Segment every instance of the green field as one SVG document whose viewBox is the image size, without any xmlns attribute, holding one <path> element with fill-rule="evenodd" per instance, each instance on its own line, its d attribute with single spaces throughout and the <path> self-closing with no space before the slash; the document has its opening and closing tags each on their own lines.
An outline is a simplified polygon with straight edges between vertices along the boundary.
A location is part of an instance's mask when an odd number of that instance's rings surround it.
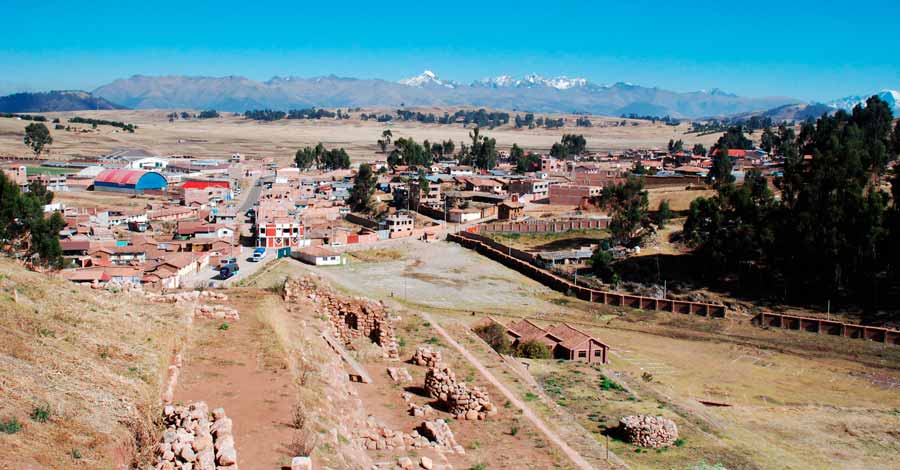
<svg viewBox="0 0 900 470">
<path fill-rule="evenodd" d="M 30 175 L 49 174 L 53 175 L 66 174 L 73 174 L 77 172 L 77 170 L 70 168 L 41 167 L 27 167 L 27 175 L 32 176 Z"/>
</svg>

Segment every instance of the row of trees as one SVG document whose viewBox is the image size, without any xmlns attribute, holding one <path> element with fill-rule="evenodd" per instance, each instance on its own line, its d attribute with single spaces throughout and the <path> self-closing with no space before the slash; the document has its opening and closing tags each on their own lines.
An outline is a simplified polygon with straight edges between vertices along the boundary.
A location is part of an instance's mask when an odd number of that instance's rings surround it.
<svg viewBox="0 0 900 470">
<path fill-rule="evenodd" d="M 67 121 L 71 123 L 90 124 L 95 128 L 100 125 L 106 125 L 122 129 L 133 134 L 138 125 L 117 121 L 113 121 L 101 119 L 86 118 L 78 116 L 74 116 Z"/>
<path fill-rule="evenodd" d="M 569 134 L 564 134 L 559 143 L 554 143 L 550 150 L 550 155 L 556 158 L 564 159 L 584 154 L 586 150 L 586 140 L 583 135 Z"/>
<path fill-rule="evenodd" d="M 326 149 L 322 143 L 318 143 L 315 147 L 306 147 L 297 151 L 295 155 L 295 165 L 302 170 L 313 168 L 329 170 L 342 169 L 350 168 L 350 158 L 346 151 L 342 148 L 336 149 Z"/>
<path fill-rule="evenodd" d="M 765 131 L 768 146 L 784 156 L 784 174 L 773 182 L 781 192 L 781 198 L 775 198 L 764 177 L 757 171 L 748 171 L 742 186 L 736 186 L 731 175 L 731 160 L 718 151 L 710 177 L 717 191 L 713 197 L 697 199 L 692 203 L 684 229 L 684 238 L 715 272 L 745 275 L 751 271 L 757 274 L 781 295 L 790 300 L 809 300 L 809 293 L 848 297 L 870 308 L 879 304 L 888 283 L 896 283 L 900 274 L 900 252 L 896 242 L 900 237 L 900 181 L 896 172 L 891 182 L 890 196 L 879 184 L 888 162 L 900 155 L 900 124 L 891 129 L 892 115 L 890 107 L 875 96 L 849 113 L 841 112 L 802 124 L 799 137 L 789 128 Z M 724 151 L 743 142 L 737 132 L 728 132 L 715 146 Z"/>
<path fill-rule="evenodd" d="M 40 182 L 30 183 L 28 192 L 21 192 L 17 184 L 8 178 L 4 173 L 0 171 L 0 246 L 6 252 L 22 254 L 36 265 L 58 268 L 62 263 L 62 253 L 59 242 L 59 232 L 67 225 L 60 213 L 54 212 L 49 218 L 44 215 L 43 206 L 52 202 L 54 195 Z"/>
</svg>

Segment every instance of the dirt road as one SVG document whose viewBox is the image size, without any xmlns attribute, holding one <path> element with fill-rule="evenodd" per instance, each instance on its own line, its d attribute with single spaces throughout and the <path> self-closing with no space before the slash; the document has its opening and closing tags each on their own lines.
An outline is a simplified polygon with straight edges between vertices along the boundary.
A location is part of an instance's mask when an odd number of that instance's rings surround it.
<svg viewBox="0 0 900 470">
<path fill-rule="evenodd" d="M 429 322 L 434 329 L 443 337 L 445 341 L 455 349 L 464 357 L 495 387 L 502 392 L 511 403 L 522 411 L 522 416 L 526 418 L 552 442 L 580 469 L 589 470 L 594 468 L 576 451 L 567 445 L 565 441 L 545 424 L 532 410 L 501 382 L 473 355 L 466 349 L 459 344 L 426 312 L 419 312 L 423 319 Z"/>
</svg>

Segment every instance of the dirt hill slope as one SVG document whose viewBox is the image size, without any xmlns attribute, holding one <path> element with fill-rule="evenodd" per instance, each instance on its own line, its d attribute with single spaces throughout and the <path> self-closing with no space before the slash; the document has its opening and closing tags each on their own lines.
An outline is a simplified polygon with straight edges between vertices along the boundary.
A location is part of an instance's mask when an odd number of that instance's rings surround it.
<svg viewBox="0 0 900 470">
<path fill-rule="evenodd" d="M 151 416 L 158 415 L 161 383 L 164 379 L 173 348 L 181 341 L 181 314 L 170 304 L 148 304 L 138 295 L 94 290 L 24 270 L 6 258 L 0 258 L 0 416 L 0 468 L 24 469 L 35 468 L 127 468 L 140 452 L 145 452 L 155 438 Z"/>
</svg>

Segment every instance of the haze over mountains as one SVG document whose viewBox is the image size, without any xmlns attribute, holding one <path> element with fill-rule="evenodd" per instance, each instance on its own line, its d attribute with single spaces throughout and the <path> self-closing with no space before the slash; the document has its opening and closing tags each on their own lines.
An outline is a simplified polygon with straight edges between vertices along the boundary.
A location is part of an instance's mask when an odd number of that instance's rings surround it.
<svg viewBox="0 0 900 470">
<path fill-rule="evenodd" d="M 313 107 L 427 107 L 474 106 L 526 112 L 561 113 L 586 113 L 616 116 L 629 114 L 691 118 L 762 115 L 777 120 L 802 120 L 839 109 L 849 110 L 872 94 L 855 95 L 825 103 L 808 103 L 788 97 L 743 97 L 717 89 L 688 92 L 679 92 L 621 82 L 600 85 L 579 77 L 544 77 L 534 74 L 518 78 L 508 75 L 484 78 L 466 84 L 440 78 L 436 73 L 426 69 L 422 74 L 395 82 L 378 79 L 362 79 L 327 76 L 308 78 L 278 77 L 262 82 L 238 76 L 214 77 L 184 76 L 149 76 L 137 75 L 100 86 L 91 93 L 70 91 L 42 93 L 21 93 L 0 98 L 0 112 L 30 112 L 120 108 L 149 109 L 215 109 L 221 111 L 241 112 L 251 109 L 273 109 L 284 110 Z M 896 115 L 900 115 L 900 92 L 884 89 L 876 94 L 892 106 Z"/>
<path fill-rule="evenodd" d="M 83 91 L 55 91 L 39 93 L 18 93 L 6 96 L 0 97 L 0 112 L 13 113 L 46 112 L 72 110 L 99 110 L 122 109 L 123 107 L 104 99 Z"/>
<path fill-rule="evenodd" d="M 396 82 L 377 79 L 361 79 L 327 76 L 310 78 L 276 77 L 262 83 L 242 77 L 135 76 L 98 87 L 93 94 L 131 108 L 174 108 L 213 109 L 238 112 L 258 108 L 285 109 L 315 106 L 325 107 L 476 106 L 522 111 L 571 113 L 576 112 L 610 115 L 631 114 L 684 117 L 696 117 L 731 114 L 772 108 L 801 101 L 786 97 L 746 98 L 716 90 L 683 93 L 620 82 L 610 85 L 599 85 L 582 78 L 527 76 L 519 79 L 508 76 L 501 76 L 464 84 L 441 79 L 433 72 L 427 71 L 420 75 Z"/>
</svg>

